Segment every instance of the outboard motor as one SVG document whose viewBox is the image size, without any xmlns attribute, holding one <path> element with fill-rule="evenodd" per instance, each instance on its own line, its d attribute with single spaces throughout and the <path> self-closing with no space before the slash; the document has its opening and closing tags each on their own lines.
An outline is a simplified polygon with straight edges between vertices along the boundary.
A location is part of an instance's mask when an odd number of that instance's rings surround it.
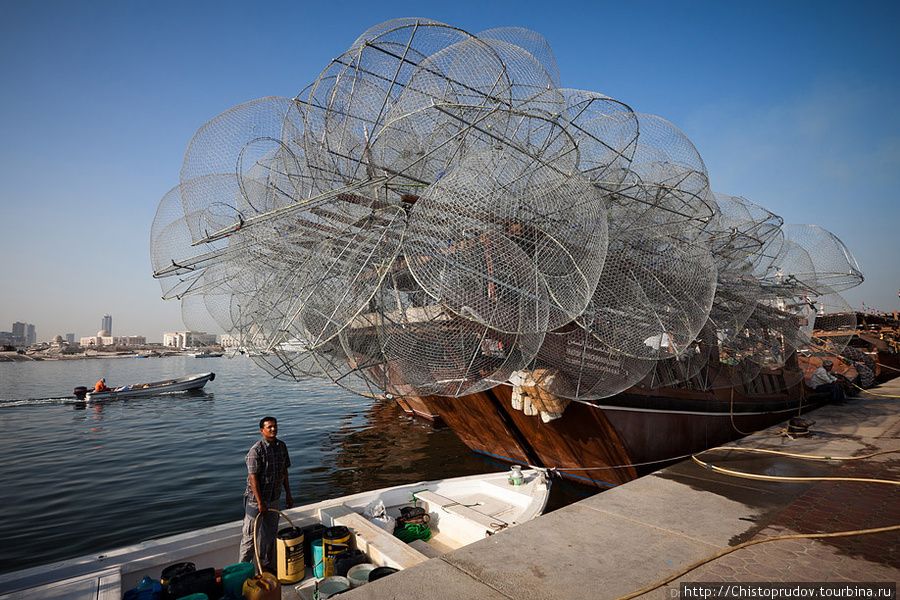
<svg viewBox="0 0 900 600">
<path fill-rule="evenodd" d="M 84 386 L 78 386 L 74 388 L 74 394 L 76 398 L 80 400 L 84 400 L 88 392 L 88 388 Z"/>
</svg>

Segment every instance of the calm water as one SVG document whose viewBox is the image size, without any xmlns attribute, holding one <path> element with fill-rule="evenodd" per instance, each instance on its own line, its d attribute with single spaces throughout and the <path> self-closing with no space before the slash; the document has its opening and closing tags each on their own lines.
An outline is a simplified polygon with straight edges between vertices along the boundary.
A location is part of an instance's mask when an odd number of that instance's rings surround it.
<svg viewBox="0 0 900 600">
<path fill-rule="evenodd" d="M 203 359 L 184 357 L 139 359 L 127 358 L 11 363 L 0 363 L 0 514 L 0 572 L 13 571 L 242 518 L 242 495 L 247 477 L 243 457 L 259 436 L 258 420 L 269 413 L 279 419 L 279 435 L 292 453 L 291 486 L 296 505 L 401 483 L 506 469 L 475 456 L 448 429 L 405 415 L 393 402 L 376 402 L 350 394 L 327 382 L 284 382 L 274 380 L 245 357 Z M 110 386 L 145 382 L 210 371 L 217 375 L 202 391 L 84 405 L 76 402 L 71 392 L 76 385 L 91 386 L 102 376 Z M 556 507 L 591 493 L 556 482 L 551 501 Z"/>
</svg>

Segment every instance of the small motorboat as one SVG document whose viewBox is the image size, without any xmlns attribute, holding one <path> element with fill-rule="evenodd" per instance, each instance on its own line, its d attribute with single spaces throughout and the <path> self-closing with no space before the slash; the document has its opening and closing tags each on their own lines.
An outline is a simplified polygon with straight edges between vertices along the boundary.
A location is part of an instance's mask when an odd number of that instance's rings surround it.
<svg viewBox="0 0 900 600">
<path fill-rule="evenodd" d="M 407 568 L 533 519 L 542 514 L 549 498 L 550 479 L 544 470 L 514 468 L 510 471 L 414 483 L 375 490 L 327 500 L 287 510 L 283 513 L 293 526 L 309 531 L 318 529 L 319 538 L 324 528 L 347 527 L 353 540 L 349 544 L 364 553 L 367 566 L 386 567 L 391 571 Z M 188 562 L 198 570 L 213 571 L 250 563 L 236 563 L 239 553 L 242 521 L 230 523 L 145 542 L 116 550 L 0 575 L 0 598 L 63 598 L 74 600 L 105 598 L 122 598 L 127 591 L 147 580 L 160 581 L 163 569 Z M 282 584 L 283 597 L 312 600 L 324 574 L 317 574 L 312 556 L 305 556 L 306 568 L 300 567 L 300 580 Z M 430 536 L 404 541 L 393 527 L 410 507 L 425 513 Z M 222 590 L 217 588 L 215 597 L 222 596 Z M 289 524 L 282 517 L 281 527 Z"/>
<path fill-rule="evenodd" d="M 205 351 L 199 352 L 191 354 L 194 358 L 215 358 L 222 357 L 225 353 L 216 352 Z"/>
<path fill-rule="evenodd" d="M 200 389 L 204 387 L 206 383 L 215 379 L 215 373 L 202 373 L 178 378 L 148 383 L 128 385 L 103 391 L 92 391 L 83 386 L 76 387 L 73 394 L 80 400 L 94 401 L 99 400 L 138 397 Z"/>
</svg>

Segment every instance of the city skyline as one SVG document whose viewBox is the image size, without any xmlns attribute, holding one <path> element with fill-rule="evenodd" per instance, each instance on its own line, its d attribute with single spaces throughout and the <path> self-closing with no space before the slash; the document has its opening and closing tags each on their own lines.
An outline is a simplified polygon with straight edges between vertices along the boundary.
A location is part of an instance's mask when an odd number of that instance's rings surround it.
<svg viewBox="0 0 900 600">
<path fill-rule="evenodd" d="M 38 337 L 36 331 L 37 325 L 21 321 L 14 321 L 9 331 L 0 330 L 0 341 L 20 346 L 51 342 L 58 336 L 68 343 L 75 343 L 76 339 L 96 337 L 103 332 L 109 333 L 109 337 L 117 338 L 124 337 L 147 337 L 143 332 L 135 332 L 126 336 L 113 336 L 111 327 L 112 321 L 112 315 L 106 314 L 101 317 L 101 328 L 94 333 L 79 336 L 75 332 L 55 333 Z M 167 336 L 180 335 L 183 339 L 186 335 L 195 334 L 209 342 L 204 336 L 215 335 L 204 332 L 196 332 L 182 328 L 178 329 L 170 329 L 158 333 L 163 343 Z M 157 343 L 153 338 L 147 338 L 148 343 Z"/>
<path fill-rule="evenodd" d="M 844 241 L 858 260 L 867 281 L 844 295 L 855 309 L 900 310 L 900 271 L 891 260 L 900 253 L 900 238 L 893 233 L 900 218 L 900 116 L 895 109 L 900 100 L 900 6 L 895 2 L 759 2 L 746 5 L 705 1 L 676 4 L 650 1 L 633 6 L 575 3 L 554 11 L 539 1 L 480 3 L 464 1 L 424 9 L 413 2 L 352 3 L 339 13 L 325 6 L 284 2 L 156 3 L 148 5 L 61 2 L 10 4 L 0 27 L 1 73 L 11 92 L 0 97 L 0 123 L 4 136 L 0 203 L 5 243 L 17 256 L 0 262 L 0 323 L 35 323 L 40 341 L 74 332 L 77 337 L 97 334 L 101 315 L 114 315 L 116 332 L 160 341 L 163 332 L 185 330 L 179 303 L 160 300 L 161 289 L 150 273 L 149 233 L 159 199 L 177 184 L 185 149 L 199 127 L 229 108 L 267 95 L 294 97 L 365 30 L 391 18 L 422 16 L 477 33 L 493 27 L 522 26 L 544 35 L 556 56 L 563 87 L 595 90 L 628 104 L 636 112 L 658 115 L 685 132 L 705 161 L 714 191 L 748 198 L 793 223 L 817 223 Z"/>
</svg>

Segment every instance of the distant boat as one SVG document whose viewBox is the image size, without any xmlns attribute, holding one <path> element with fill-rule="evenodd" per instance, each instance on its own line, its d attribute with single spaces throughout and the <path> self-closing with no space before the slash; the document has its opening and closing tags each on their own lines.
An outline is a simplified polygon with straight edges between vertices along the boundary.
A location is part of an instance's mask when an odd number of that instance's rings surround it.
<svg viewBox="0 0 900 600">
<path fill-rule="evenodd" d="M 203 373 L 167 380 L 142 384 L 128 385 L 104 391 L 90 391 L 84 386 L 76 387 L 74 391 L 76 398 L 89 401 L 146 396 L 192 390 L 204 387 L 206 383 L 215 379 L 215 373 Z"/>
<path fill-rule="evenodd" d="M 222 357 L 225 353 L 217 353 L 206 351 L 202 352 L 198 352 L 191 355 L 195 358 L 209 358 Z"/>
</svg>

